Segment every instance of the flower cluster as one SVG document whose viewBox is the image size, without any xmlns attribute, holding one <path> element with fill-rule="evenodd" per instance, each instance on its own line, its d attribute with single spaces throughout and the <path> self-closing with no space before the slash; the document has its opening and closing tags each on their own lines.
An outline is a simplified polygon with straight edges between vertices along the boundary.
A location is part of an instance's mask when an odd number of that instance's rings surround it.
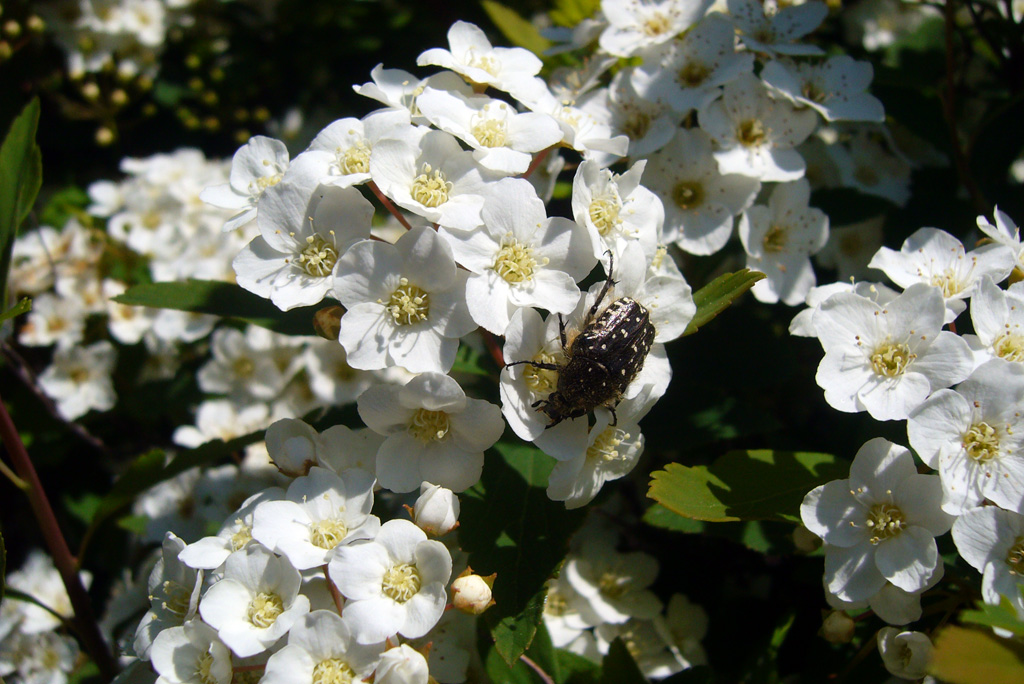
<svg viewBox="0 0 1024 684">
<path fill-rule="evenodd" d="M 872 282 L 838 283 L 810 291 L 809 308 L 794 318 L 791 333 L 819 338 L 825 353 L 816 376 L 829 406 L 844 412 L 866 412 L 877 421 L 906 420 L 909 445 L 931 473 L 919 474 L 910 450 L 878 437 L 864 444 L 853 459 L 849 479 L 826 483 L 806 495 L 800 512 L 805 526 L 825 541 L 825 589 L 832 606 L 845 610 L 867 606 L 888 623 L 902 626 L 921 618 L 921 594 L 941 580 L 944 568 L 934 539 L 950 530 L 960 557 L 983 574 L 982 593 L 986 602 L 997 603 L 1005 595 L 1024 617 L 1020 577 L 1024 555 L 1024 461 L 1020 452 L 1024 374 L 1020 312 L 1024 288 L 1016 277 L 1020 272 L 1020 235 L 1010 218 L 996 209 L 996 225 L 979 216 L 978 226 L 988 239 L 970 252 L 946 231 L 924 227 L 908 237 L 899 251 L 881 247 L 868 264 L 884 273 L 902 292 Z M 894 630 L 879 637 L 880 651 L 897 648 L 927 649 L 913 645 L 925 637 L 915 632 L 909 637 Z M 974 335 L 955 333 L 956 320 L 969 308 Z M 1005 290 L 998 285 L 1009 277 L 1012 282 Z"/>
</svg>

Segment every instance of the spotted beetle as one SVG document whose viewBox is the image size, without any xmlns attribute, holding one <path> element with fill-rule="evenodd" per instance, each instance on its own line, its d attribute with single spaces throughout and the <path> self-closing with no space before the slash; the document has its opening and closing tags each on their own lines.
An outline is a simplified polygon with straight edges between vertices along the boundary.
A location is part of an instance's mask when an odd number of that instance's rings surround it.
<svg viewBox="0 0 1024 684">
<path fill-rule="evenodd" d="M 579 334 L 568 345 L 564 321 L 559 313 L 560 340 L 565 357 L 564 364 L 543 363 L 534 361 L 517 361 L 505 365 L 528 364 L 532 367 L 558 371 L 557 387 L 547 398 L 533 402 L 532 407 L 546 414 L 551 421 L 546 427 L 551 427 L 567 419 L 580 417 L 599 407 L 609 408 L 613 416 L 612 426 L 617 423 L 615 408 L 626 388 L 641 370 L 653 343 L 656 332 L 647 309 L 634 299 L 627 297 L 616 299 L 598 316 L 599 307 L 615 282 L 612 278 L 612 258 L 609 254 L 609 275 L 597 299 L 589 310 Z"/>
</svg>

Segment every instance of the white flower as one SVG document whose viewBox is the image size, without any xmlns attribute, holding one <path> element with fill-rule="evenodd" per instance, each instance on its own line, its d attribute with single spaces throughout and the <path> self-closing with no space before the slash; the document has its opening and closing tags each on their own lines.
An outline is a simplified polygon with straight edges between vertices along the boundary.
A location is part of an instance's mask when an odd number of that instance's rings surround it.
<svg viewBox="0 0 1024 684">
<path fill-rule="evenodd" d="M 651 620 L 633 619 L 621 624 L 600 624 L 595 629 L 598 649 L 603 653 L 607 653 L 613 640 L 617 638 L 628 646 L 631 655 L 645 677 L 651 680 L 663 679 L 684 669 L 691 666 L 673 645 L 665 627 L 664 621 L 660 615 Z"/>
<path fill-rule="evenodd" d="M 417 103 L 418 96 L 428 86 L 440 89 L 470 94 L 474 89 L 455 73 L 446 71 L 421 79 L 401 69 L 384 69 L 381 63 L 371 70 L 372 81 L 361 85 L 354 85 L 353 89 L 358 93 L 376 100 L 394 109 L 407 110 L 414 124 L 426 124 L 428 120 L 420 113 Z"/>
<path fill-rule="evenodd" d="M 377 457 L 377 477 L 381 486 L 396 492 L 414 491 L 424 482 L 436 483 L 454 491 L 463 491 L 477 482 L 482 471 L 485 450 L 496 442 L 505 428 L 498 407 L 483 400 L 468 398 L 455 380 L 441 373 L 428 372 L 414 378 L 402 387 L 377 385 L 367 390 L 358 400 L 359 415 L 369 428 L 386 437 Z"/>
<path fill-rule="evenodd" d="M 943 510 L 955 515 L 981 504 L 987 499 L 1006 509 L 1024 513 L 1024 415 L 1020 412 L 1024 399 L 1024 366 L 994 360 L 983 364 L 953 390 L 939 390 L 912 413 L 908 421 L 908 433 L 911 445 L 927 465 L 939 471 L 943 486 Z"/>
<path fill-rule="evenodd" d="M 816 381 L 825 391 L 825 399 L 832 407 L 845 412 L 867 411 L 876 420 L 903 420 L 935 390 L 950 386 L 966 378 L 974 366 L 970 350 L 959 336 L 942 330 L 945 308 L 939 290 L 929 285 L 915 284 L 891 301 L 883 304 L 850 292 L 838 292 L 821 304 L 813 316 L 812 323 L 826 353 L 818 367 Z"/>
<path fill-rule="evenodd" d="M 439 128 L 459 138 L 474 150 L 473 157 L 482 167 L 506 175 L 521 174 L 528 170 L 533 154 L 560 142 L 563 136 L 560 125 L 548 115 L 537 113 L 518 113 L 506 102 L 481 95 L 466 96 L 456 91 L 446 91 L 426 88 L 417 100 L 423 115 Z"/>
<path fill-rule="evenodd" d="M 620 257 L 627 243 L 635 241 L 640 243 L 647 258 L 652 259 L 657 248 L 658 235 L 664 220 L 664 210 L 657 196 L 640 184 L 646 165 L 644 160 L 637 162 L 626 173 L 616 174 L 601 167 L 596 161 L 588 160 L 579 165 L 573 180 L 572 207 L 575 221 L 595 234 L 594 247 L 595 257 L 602 258 L 609 249 L 615 258 Z"/>
<path fill-rule="evenodd" d="M 261 683 L 266 684 L 318 684 L 332 682 L 339 684 L 369 679 L 372 674 L 384 648 L 384 644 L 362 645 L 355 642 L 352 636 L 353 631 L 349 622 L 330 610 L 314 610 L 302 617 L 290 630 L 287 645 L 269 657 Z"/>
<path fill-rule="evenodd" d="M 87 346 L 75 346 L 56 349 L 50 366 L 38 376 L 38 382 L 42 390 L 55 401 L 59 412 L 67 420 L 73 420 L 93 410 L 105 411 L 113 407 L 116 399 L 111 377 L 116 361 L 117 352 L 111 343 L 104 339 Z"/>
<path fill-rule="evenodd" d="M 175 443 L 184 447 L 193 448 L 217 439 L 227 442 L 233 439 L 264 428 L 269 422 L 270 417 L 267 404 L 255 403 L 241 406 L 229 400 L 205 400 L 196 410 L 196 426 L 185 425 L 178 427 L 174 432 L 172 438 Z"/>
<path fill-rule="evenodd" d="M 62 297 L 46 292 L 33 298 L 31 309 L 27 315 L 18 335 L 18 343 L 27 346 L 48 346 L 56 344 L 61 348 L 69 348 L 80 343 L 84 333 L 87 312 L 83 310 L 81 303 L 71 298 Z"/>
<path fill-rule="evenodd" d="M 331 293 L 335 266 L 340 256 L 356 241 L 369 238 L 373 207 L 355 188 L 344 188 L 282 182 L 268 190 L 261 202 L 258 219 L 261 235 L 254 238 L 238 255 L 233 262 L 238 284 L 253 293 L 271 300 L 278 308 L 285 310 L 318 303 Z"/>
<path fill-rule="evenodd" d="M 676 593 L 671 596 L 667 605 L 664 618 L 664 625 L 671 638 L 673 644 L 686 661 L 688 666 L 707 664 L 707 657 L 704 649 L 700 642 L 707 635 L 709 618 L 705 609 L 701 606 L 690 601 L 686 596 Z"/>
<path fill-rule="evenodd" d="M 601 4 L 601 9 L 609 24 L 601 34 L 599 40 L 600 47 L 607 52 L 618 57 L 627 57 L 644 48 L 660 44 L 670 40 L 700 20 L 711 4 L 711 0 L 702 0 L 686 3 L 675 0 L 605 0 Z"/>
<path fill-rule="evenodd" d="M 153 644 L 151 660 L 154 668 L 159 675 L 158 684 L 230 684 L 233 673 L 230 651 L 218 637 L 216 630 L 198 619 L 193 619 L 180 626 L 168 628 L 158 634 Z"/>
<path fill-rule="evenodd" d="M 1019 229 L 1009 216 L 996 207 L 994 213 L 996 223 L 994 227 L 985 216 L 977 216 L 977 225 L 979 229 L 995 242 L 1008 247 L 1012 249 L 1017 259 L 1016 268 L 1024 270 L 1024 244 L 1022 244 Z"/>
<path fill-rule="evenodd" d="M 813 317 L 820 305 L 834 294 L 841 292 L 852 292 L 860 296 L 884 305 L 896 298 L 900 293 L 883 284 L 864 281 L 854 283 L 841 281 L 811 288 L 807 293 L 806 302 L 808 307 L 796 315 L 790 323 L 789 331 L 791 335 L 807 337 L 819 337 L 813 323 Z"/>
<path fill-rule="evenodd" d="M 630 159 L 642 160 L 668 143 L 679 128 L 683 115 L 675 111 L 665 102 L 642 96 L 635 89 L 631 79 L 631 67 L 619 71 L 613 78 L 608 88 L 608 97 L 601 100 L 593 100 L 583 109 L 599 108 L 595 116 L 608 117 L 613 134 L 621 134 L 629 137 L 629 145 L 626 154 Z M 602 167 L 614 164 L 619 155 L 595 152 L 589 159 L 599 162 Z"/>
<path fill-rule="evenodd" d="M 382 369 L 390 365 L 398 365 L 412 372 L 438 371 L 445 372 L 453 366 L 460 337 L 477 327 L 468 310 L 465 291 L 468 272 L 457 269 L 451 246 L 432 229 L 421 227 L 410 230 L 393 245 L 377 241 L 364 241 L 351 248 L 339 261 L 334 291 L 347 310 L 341 320 L 340 341 L 348 354 L 348 362 L 352 367 L 367 370 Z"/>
<path fill-rule="evenodd" d="M 472 230 L 481 224 L 480 213 L 488 193 L 487 186 L 504 175 L 482 169 L 476 160 L 472 151 L 463 150 L 455 137 L 443 131 L 431 130 L 414 142 L 396 139 L 385 139 L 376 144 L 369 163 L 371 178 L 386 196 L 402 207 L 434 223 L 447 227 L 463 230 Z"/>
<path fill-rule="evenodd" d="M 599 153 L 603 159 L 623 156 L 628 152 L 629 138 L 624 135 L 614 135 L 610 122 L 611 114 L 607 106 L 608 90 L 604 89 L 593 90 L 582 95 L 569 97 L 557 97 L 545 88 L 537 97 L 523 101 L 531 110 L 548 114 L 557 120 L 562 128 L 564 144 L 579 152 L 587 159 Z"/>
<path fill-rule="evenodd" d="M 597 415 L 595 425 L 590 429 L 586 448 L 576 457 L 558 461 L 552 471 L 546 493 L 551 500 L 565 502 L 566 508 L 571 510 L 582 507 L 594 499 L 606 482 L 624 477 L 634 468 L 643 451 L 644 439 L 639 427 L 631 416 L 627 416 L 621 402 L 617 408 L 618 424 L 611 426 L 611 416 L 603 412 Z"/>
<path fill-rule="evenodd" d="M 495 193 L 482 212 L 483 228 L 471 232 L 442 230 L 441 234 L 451 246 L 457 261 L 472 273 L 466 284 L 466 298 L 470 314 L 475 322 L 495 334 L 503 334 L 513 313 L 521 307 L 542 307 L 552 312 L 567 313 L 575 308 L 581 294 L 575 281 L 585 278 L 595 264 L 593 238 L 584 227 L 573 221 L 560 217 L 548 218 L 543 204 L 529 183 L 520 179 L 505 179 L 495 185 Z"/>
<path fill-rule="evenodd" d="M 752 204 L 761 187 L 760 180 L 736 173 L 722 174 L 714 157 L 711 138 L 701 129 L 680 129 L 673 140 L 664 148 L 651 156 L 646 169 L 646 185 L 661 198 L 665 212 L 664 241 L 675 243 L 687 253 L 702 255 L 712 254 L 723 248 L 732 234 L 734 217 Z"/>
<path fill-rule="evenodd" d="M 5 677 L 6 681 L 24 684 L 66 684 L 78 661 L 79 653 L 77 642 L 73 637 L 52 632 L 30 635 L 15 632 L 0 642 L 0 676 Z M 11 677 L 15 672 L 18 677 Z"/>
<path fill-rule="evenodd" d="M 817 123 L 816 113 L 809 109 L 796 109 L 788 101 L 771 99 L 763 82 L 751 74 L 742 74 L 723 87 L 723 96 L 699 111 L 700 126 L 711 136 L 716 145 L 714 155 L 722 174 L 736 173 L 768 181 L 788 181 L 803 177 L 807 165 L 795 147 L 805 140 L 813 131 Z"/>
<path fill-rule="evenodd" d="M 178 559 L 189 567 L 207 570 L 217 570 L 222 566 L 231 553 L 243 549 L 250 544 L 256 544 L 252 537 L 253 514 L 257 506 L 264 502 L 281 499 L 284 495 L 284 491 L 278 487 L 271 487 L 262 490 L 246 499 L 236 512 L 228 516 L 217 535 L 204 537 L 186 546 L 178 555 Z"/>
<path fill-rule="evenodd" d="M 347 187 L 364 183 L 370 179 L 369 161 L 374 145 L 384 138 L 407 138 L 414 142 L 423 132 L 410 125 L 410 112 L 405 109 L 383 109 L 371 113 L 362 119 L 346 118 L 335 121 L 322 130 L 311 143 L 308 149 L 296 157 L 292 165 L 298 167 L 324 185 Z"/>
<path fill-rule="evenodd" d="M 378 643 L 398 633 L 407 638 L 415 638 L 426 634 L 440 619 L 447 601 L 445 586 L 450 578 L 452 565 L 449 552 L 440 542 L 428 540 L 425 533 L 408 520 L 394 519 L 383 524 L 375 540 L 356 545 L 337 547 L 329 564 L 329 575 L 347 600 L 342 614 L 352 627 L 356 641 L 363 644 Z"/>
<path fill-rule="evenodd" d="M 944 577 L 944 565 L 939 563 L 931 577 L 921 588 L 908 592 L 887 581 L 881 589 L 866 600 L 856 601 L 845 601 L 829 591 L 827 587 L 827 578 L 823 578 L 826 582 L 825 594 L 828 604 L 838 610 L 848 611 L 869 608 L 880 618 L 890 625 L 905 625 L 919 620 L 922 615 L 921 596 L 935 585 Z"/>
<path fill-rule="evenodd" d="M 756 0 L 727 0 L 728 12 L 740 33 L 741 39 L 748 49 L 760 53 L 811 56 L 824 54 L 817 46 L 792 42 L 816 30 L 828 13 L 828 7 L 823 2 L 811 2 L 783 7 L 776 12 L 771 11 L 775 3 L 763 5 Z"/>
<path fill-rule="evenodd" d="M 405 643 L 384 652 L 376 671 L 374 680 L 375 684 L 427 684 L 431 680 L 427 660 L 420 652 Z"/>
<path fill-rule="evenodd" d="M 510 93 L 516 98 L 533 89 L 534 78 L 539 72 L 542 65 L 541 60 L 526 49 L 493 47 L 482 30 L 474 24 L 458 20 L 450 28 L 447 35 L 450 49 L 435 48 L 424 51 L 417 59 L 417 66 L 437 65 L 457 73 L 473 84 L 488 85 Z"/>
<path fill-rule="evenodd" d="M 933 650 L 932 644 L 928 636 L 922 632 L 910 631 L 904 631 L 891 627 L 884 627 L 878 632 L 877 639 L 879 652 L 887 670 L 895 676 L 905 680 L 917 680 L 923 677 L 927 672 L 927 666 Z"/>
<path fill-rule="evenodd" d="M 990 277 L 985 277 L 980 282 L 971 299 L 971 318 L 976 334 L 964 336 L 974 352 L 979 363 L 989 359 L 1000 359 L 1010 362 L 1024 362 L 1024 285 L 1019 282 L 1012 285 L 1005 291 L 998 287 Z"/>
<path fill-rule="evenodd" d="M 586 602 L 592 613 L 605 623 L 621 624 L 632 618 L 651 619 L 660 613 L 662 608 L 661 600 L 647 588 L 654 582 L 659 570 L 658 562 L 653 556 L 640 552 L 620 553 L 604 542 L 584 541 L 582 552 L 579 557 L 570 557 L 564 568 L 565 576 L 572 587 Z"/>
<path fill-rule="evenodd" d="M 980 280 L 989 275 L 996 283 L 1005 279 L 1013 269 L 1016 262 L 1015 254 L 1004 245 L 988 244 L 967 253 L 961 242 L 945 231 L 933 228 L 920 228 L 906 239 L 898 252 L 883 246 L 872 259 L 868 266 L 882 270 L 897 285 L 906 288 L 915 283 L 924 283 L 939 289 L 946 303 L 947 312 L 945 322 L 950 322 L 966 308 L 965 299 L 973 294 Z"/>
<path fill-rule="evenodd" d="M 334 547 L 365 539 L 372 539 L 379 528 L 380 520 L 369 513 L 373 504 L 373 475 L 360 470 L 350 470 L 340 475 L 319 467 L 313 467 L 307 475 L 295 479 L 288 487 L 285 499 L 263 502 L 254 510 L 252 536 L 263 545 L 285 556 L 297 570 L 306 570 L 325 564 L 329 553 Z"/>
<path fill-rule="evenodd" d="M 199 610 L 204 621 L 217 630 L 220 638 L 237 656 L 246 657 L 263 652 L 272 645 L 309 611 L 309 599 L 300 593 L 301 575 L 285 558 L 275 556 L 260 545 L 249 545 L 245 549 L 231 554 L 225 562 L 224 578 L 212 585 L 201 599 Z"/>
<path fill-rule="evenodd" d="M 246 333 L 231 327 L 220 328 L 213 333 L 211 344 L 212 358 L 201 367 L 196 376 L 200 388 L 206 393 L 225 394 L 242 401 L 250 397 L 259 400 L 272 400 L 278 397 L 298 368 L 281 368 L 272 354 L 267 349 L 259 333 L 253 333 L 255 326 L 251 326 Z"/>
<path fill-rule="evenodd" d="M 816 110 L 828 121 L 866 121 L 883 122 L 885 118 L 882 102 L 866 92 L 874 74 L 870 62 L 858 62 L 845 54 L 817 63 L 797 63 L 774 61 L 767 63 L 760 74 L 765 83 L 798 105 L 808 106 Z"/>
<path fill-rule="evenodd" d="M 765 273 L 767 278 L 754 284 L 752 292 L 760 302 L 774 303 L 780 300 L 791 307 L 801 304 L 816 280 L 810 257 L 824 246 L 828 237 L 828 218 L 821 210 L 807 206 L 810 199 L 810 185 L 805 178 L 793 182 L 776 185 L 768 201 L 768 206 L 754 205 L 741 216 L 738 232 L 747 254 L 747 268 Z"/>
<path fill-rule="evenodd" d="M 1024 538 L 1024 515 L 992 506 L 986 506 L 966 511 L 956 519 L 952 529 L 953 540 L 962 558 L 982 574 L 982 595 L 986 603 L 997 605 L 1004 597 L 1010 601 L 1019 615 L 1024 615 Z"/>
<path fill-rule="evenodd" d="M 195 617 L 203 580 L 203 572 L 186 565 L 178 557 L 185 547 L 185 542 L 171 532 L 165 532 L 160 555 L 148 579 L 148 592 L 150 607 L 137 628 L 134 643 L 135 654 L 144 659 L 150 659 L 150 650 L 159 634 L 170 627 L 180 626 Z"/>
<path fill-rule="evenodd" d="M 102 283 L 102 295 L 105 300 L 106 312 L 108 316 L 107 324 L 111 334 L 118 342 L 128 345 L 136 344 L 142 340 L 146 333 L 152 329 L 154 317 L 153 311 L 146 307 L 124 305 L 113 301 L 113 297 L 123 294 L 128 288 L 124 283 L 110 279 L 105 279 Z M 38 298 L 33 301 L 34 308 L 40 303 Z"/>
<path fill-rule="evenodd" d="M 222 227 L 225 232 L 233 230 L 256 218 L 258 202 L 266 189 L 280 182 L 289 164 L 289 155 L 285 144 L 279 140 L 263 136 L 254 136 L 236 152 L 233 158 L 229 183 L 206 188 L 200 194 L 200 199 L 214 206 L 238 211 Z"/>
<path fill-rule="evenodd" d="M 35 635 L 54 630 L 62 626 L 62 619 L 70 619 L 75 614 L 61 576 L 57 571 L 51 558 L 44 552 L 38 549 L 33 549 L 23 564 L 16 570 L 7 574 L 5 581 L 7 588 L 17 590 L 33 598 L 38 603 L 27 601 L 11 601 L 3 605 L 5 609 L 15 606 L 17 615 L 17 631 L 29 635 Z M 88 587 L 91 582 L 91 575 L 83 571 L 79 574 L 84 586 Z M 4 631 L 0 627 L 0 635 Z"/>
<path fill-rule="evenodd" d="M 954 519 L 940 509 L 941 487 L 937 476 L 918 474 L 909 451 L 882 438 L 876 438 L 864 443 L 852 461 L 849 479 L 832 481 L 816 488 L 806 495 L 801 506 L 801 517 L 805 526 L 825 541 L 825 578 L 827 589 L 843 600 L 854 601 L 867 599 L 882 589 L 887 580 L 904 591 L 913 592 L 925 586 L 941 562 L 934 537 L 946 533 Z"/>
</svg>

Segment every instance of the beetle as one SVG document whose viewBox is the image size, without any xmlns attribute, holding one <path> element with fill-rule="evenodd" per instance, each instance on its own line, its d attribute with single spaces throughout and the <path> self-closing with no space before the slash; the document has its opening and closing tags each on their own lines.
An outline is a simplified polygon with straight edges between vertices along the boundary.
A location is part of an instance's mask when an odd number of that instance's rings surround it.
<svg viewBox="0 0 1024 684">
<path fill-rule="evenodd" d="M 515 361 L 504 366 L 527 364 L 539 369 L 554 370 L 558 373 L 556 388 L 547 398 L 533 402 L 532 407 L 546 414 L 550 421 L 549 428 L 567 419 L 583 416 L 599 407 L 609 408 L 613 416 L 612 426 L 617 423 L 615 408 L 626 388 L 640 372 L 653 343 L 656 332 L 647 309 L 629 296 L 616 299 L 598 316 L 600 306 L 615 282 L 612 278 L 612 260 L 610 254 L 609 275 L 596 301 L 589 310 L 580 333 L 568 345 L 564 320 L 559 313 L 560 340 L 565 357 L 564 364 L 545 363 L 533 361 Z"/>
</svg>

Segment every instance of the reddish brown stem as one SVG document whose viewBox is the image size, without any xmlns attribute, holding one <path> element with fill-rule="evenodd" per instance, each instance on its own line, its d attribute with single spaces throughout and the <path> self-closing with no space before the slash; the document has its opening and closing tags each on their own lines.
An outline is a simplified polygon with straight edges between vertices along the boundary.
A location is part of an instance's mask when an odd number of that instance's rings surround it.
<svg viewBox="0 0 1024 684">
<path fill-rule="evenodd" d="M 505 367 L 505 363 L 502 352 L 494 335 L 488 331 L 481 328 L 480 331 L 486 347 L 500 369 Z"/>
<path fill-rule="evenodd" d="M 535 672 L 545 684 L 554 684 L 553 678 L 549 675 L 536 663 L 525 655 L 521 655 L 520 660 Z"/>
<path fill-rule="evenodd" d="M 0 397 L 0 440 L 5 445 L 13 466 L 19 477 L 30 486 L 26 492 L 52 558 L 66 588 L 74 614 L 72 622 L 85 650 L 92 658 L 106 681 L 112 680 L 118 671 L 118 666 L 101 633 L 93 612 L 90 599 L 81 581 L 76 561 L 59 527 L 57 520 L 26 449 L 9 414 Z"/>
<path fill-rule="evenodd" d="M 526 171 L 522 176 L 524 178 L 529 178 L 531 175 L 544 161 L 550 153 L 553 147 L 549 147 L 537 154 L 532 160 L 530 165 Z"/>
<path fill-rule="evenodd" d="M 387 198 L 373 181 L 369 181 L 368 186 L 373 193 L 384 206 L 407 230 L 411 229 L 411 225 L 407 220 L 388 198 Z"/>
</svg>

